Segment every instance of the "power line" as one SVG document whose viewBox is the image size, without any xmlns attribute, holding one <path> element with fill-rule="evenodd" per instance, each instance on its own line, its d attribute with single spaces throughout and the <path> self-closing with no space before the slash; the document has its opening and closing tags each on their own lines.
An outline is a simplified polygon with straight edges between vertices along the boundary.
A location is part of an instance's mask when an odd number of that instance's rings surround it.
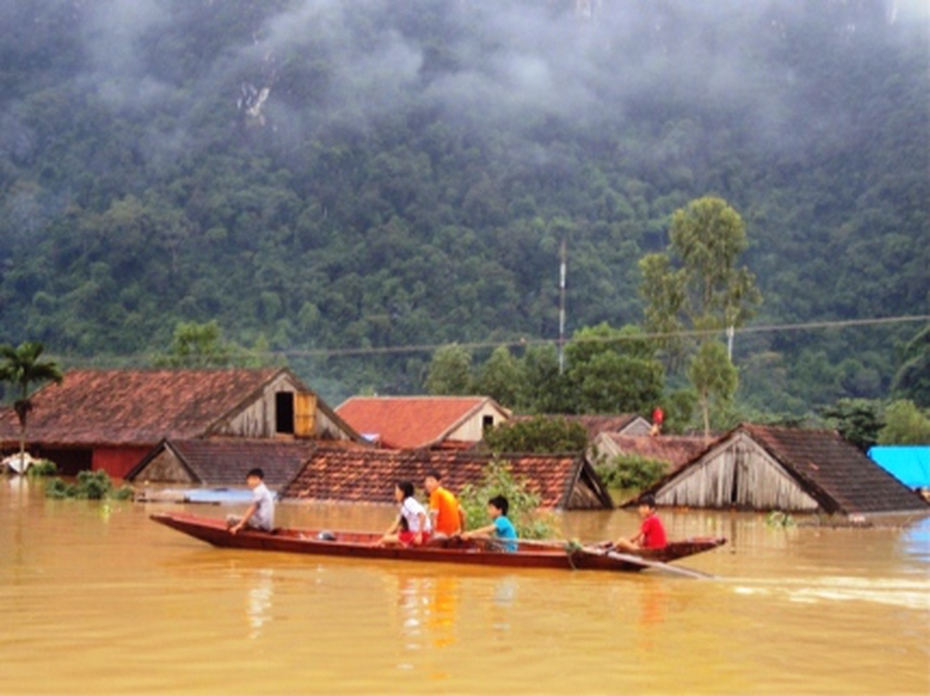
<svg viewBox="0 0 930 696">
<path fill-rule="evenodd" d="M 334 357 L 416 352 L 432 352 L 439 348 L 450 345 L 454 345 L 467 349 L 495 348 L 500 346 L 515 347 L 552 344 L 558 342 L 552 339 L 537 338 L 507 341 L 451 342 L 440 344 L 421 344 L 398 346 L 332 349 L 285 350 L 274 354 L 297 357 Z M 921 321 L 930 321 L 930 315 L 903 315 L 894 317 L 826 321 L 748 326 L 735 329 L 735 334 L 786 332 L 808 330 L 894 324 Z M 712 330 L 688 330 L 672 332 L 661 332 L 643 333 L 626 336 L 598 337 L 583 339 L 566 339 L 565 343 L 635 341 L 647 339 L 662 339 L 682 337 L 699 337 L 724 333 L 724 329 Z"/>
<path fill-rule="evenodd" d="M 431 353 L 440 348 L 453 345 L 470 350 L 502 347 L 522 347 L 559 344 L 556 339 L 538 338 L 531 339 L 521 338 L 516 340 L 505 341 L 450 342 L 431 344 L 416 344 L 396 346 L 291 350 L 259 352 L 246 351 L 243 359 L 259 357 L 348 357 L 384 355 L 406 353 Z M 924 321 L 930 321 L 930 314 L 887 317 L 746 326 L 735 329 L 735 334 L 771 333 L 886 325 Z M 707 330 L 687 330 L 671 332 L 656 332 L 606 337 L 577 338 L 565 339 L 564 344 L 635 341 L 708 336 L 726 333 L 724 329 Z M 90 358 L 49 355 L 55 358 L 65 358 L 69 364 L 97 364 L 101 359 L 108 364 L 121 364 L 128 367 L 151 364 L 156 356 L 151 354 L 111 355 Z"/>
</svg>

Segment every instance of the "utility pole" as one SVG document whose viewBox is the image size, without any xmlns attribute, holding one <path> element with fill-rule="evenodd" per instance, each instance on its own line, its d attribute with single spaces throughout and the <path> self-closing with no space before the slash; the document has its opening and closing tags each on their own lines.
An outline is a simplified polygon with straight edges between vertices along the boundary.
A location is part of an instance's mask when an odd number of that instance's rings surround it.
<svg viewBox="0 0 930 696">
<path fill-rule="evenodd" d="M 562 238 L 560 249 L 560 281 L 559 285 L 560 297 L 559 328 L 559 345 L 558 352 L 559 374 L 564 374 L 564 353 L 565 331 L 566 280 L 567 272 L 567 250 L 565 237 Z"/>
</svg>

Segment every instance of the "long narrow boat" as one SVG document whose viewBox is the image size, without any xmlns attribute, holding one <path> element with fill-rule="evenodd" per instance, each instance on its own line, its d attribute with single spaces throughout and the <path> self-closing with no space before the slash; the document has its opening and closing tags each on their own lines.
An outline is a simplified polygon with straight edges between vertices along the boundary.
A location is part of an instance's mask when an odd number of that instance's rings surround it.
<svg viewBox="0 0 930 696">
<path fill-rule="evenodd" d="M 695 538 L 670 543 L 663 549 L 641 550 L 635 554 L 621 553 L 574 543 L 519 541 L 517 551 L 508 553 L 481 540 L 463 540 L 454 538 L 421 546 L 377 546 L 381 534 L 366 532 L 333 532 L 325 530 L 293 529 L 278 528 L 271 532 L 247 530 L 232 535 L 228 530 L 225 521 L 186 514 L 157 513 L 150 516 L 152 520 L 218 547 L 369 559 L 452 563 L 517 568 L 541 568 L 616 571 L 638 571 L 652 567 L 676 568 L 665 563 L 713 549 L 725 543 L 724 538 Z M 686 571 L 696 576 L 696 571 Z"/>
</svg>

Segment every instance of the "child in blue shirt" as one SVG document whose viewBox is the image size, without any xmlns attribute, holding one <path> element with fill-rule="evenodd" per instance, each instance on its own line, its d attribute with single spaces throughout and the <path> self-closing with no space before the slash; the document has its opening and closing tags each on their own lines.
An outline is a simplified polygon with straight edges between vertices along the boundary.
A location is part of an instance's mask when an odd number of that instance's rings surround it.
<svg viewBox="0 0 930 696">
<path fill-rule="evenodd" d="M 505 496 L 498 495 L 488 500 L 488 513 L 492 520 L 492 524 L 461 534 L 463 539 L 494 536 L 493 538 L 504 540 L 503 549 L 507 552 L 515 552 L 517 548 L 517 534 L 512 522 L 506 517 L 509 509 L 509 503 Z"/>
</svg>

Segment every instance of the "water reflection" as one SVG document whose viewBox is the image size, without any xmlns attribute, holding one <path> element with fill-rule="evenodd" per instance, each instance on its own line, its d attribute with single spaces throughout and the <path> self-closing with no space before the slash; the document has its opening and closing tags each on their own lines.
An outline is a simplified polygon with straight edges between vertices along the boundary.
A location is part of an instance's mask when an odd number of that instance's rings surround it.
<svg viewBox="0 0 930 696">
<path fill-rule="evenodd" d="M 907 528 L 902 536 L 902 540 L 905 554 L 911 557 L 915 560 L 923 564 L 930 563 L 930 516 L 914 524 Z M 926 574 L 925 567 L 921 569 Z"/>
<path fill-rule="evenodd" d="M 386 574 L 386 579 L 395 585 L 392 591 L 396 592 L 401 638 L 404 648 L 415 652 L 427 646 L 443 649 L 456 643 L 456 624 L 460 590 L 460 581 L 456 576 L 448 575 Z"/>
<path fill-rule="evenodd" d="M 249 638 L 255 639 L 261 636 L 263 627 L 272 620 L 272 603 L 274 591 L 274 570 L 267 568 L 263 568 L 252 574 L 251 586 L 247 593 L 246 610 L 246 618 L 250 629 Z"/>
</svg>

